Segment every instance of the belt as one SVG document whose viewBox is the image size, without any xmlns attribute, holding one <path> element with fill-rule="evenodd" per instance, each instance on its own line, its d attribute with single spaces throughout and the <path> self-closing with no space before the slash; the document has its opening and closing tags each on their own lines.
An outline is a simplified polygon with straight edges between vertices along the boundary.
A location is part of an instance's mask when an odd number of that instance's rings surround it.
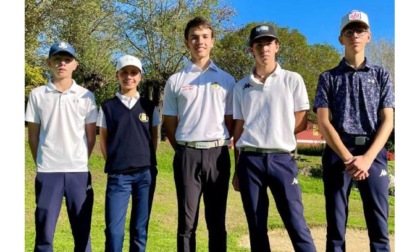
<svg viewBox="0 0 420 252">
<path fill-rule="evenodd" d="M 290 152 L 285 151 L 277 149 L 266 149 L 262 148 L 248 147 L 242 147 L 241 146 L 240 151 L 250 152 L 265 153 L 279 153 L 290 154 Z"/>
<path fill-rule="evenodd" d="M 374 139 L 368 136 L 360 135 L 361 136 L 353 135 L 340 135 L 340 137 L 343 143 L 348 145 L 359 146 L 364 146 L 370 144 L 372 141 Z"/>
<path fill-rule="evenodd" d="M 198 149 L 208 149 L 221 146 L 225 146 L 230 144 L 230 140 L 222 139 L 221 140 L 209 141 L 195 141 L 191 142 L 177 141 L 177 144 L 184 146 L 185 146 Z"/>
</svg>

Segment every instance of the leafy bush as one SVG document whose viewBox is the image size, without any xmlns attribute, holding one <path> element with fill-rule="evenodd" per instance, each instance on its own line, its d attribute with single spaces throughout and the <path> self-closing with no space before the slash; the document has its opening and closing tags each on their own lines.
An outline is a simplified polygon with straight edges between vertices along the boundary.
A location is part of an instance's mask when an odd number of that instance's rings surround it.
<svg viewBox="0 0 420 252">
<path fill-rule="evenodd" d="M 321 156 L 323 152 L 324 148 L 324 146 L 322 145 L 301 145 L 303 146 L 298 146 L 298 151 L 297 149 L 298 154 L 306 155 L 311 156 Z"/>
</svg>

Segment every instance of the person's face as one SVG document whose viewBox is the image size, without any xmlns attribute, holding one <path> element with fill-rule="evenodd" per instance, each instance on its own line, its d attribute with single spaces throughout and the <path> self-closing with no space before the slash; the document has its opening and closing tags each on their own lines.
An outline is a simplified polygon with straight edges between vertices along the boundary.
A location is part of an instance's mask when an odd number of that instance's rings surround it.
<svg viewBox="0 0 420 252">
<path fill-rule="evenodd" d="M 253 42 L 252 46 L 250 47 L 250 51 L 254 57 L 256 61 L 256 63 L 262 65 L 266 65 L 270 63 L 275 62 L 275 56 L 276 54 L 279 50 L 279 44 L 276 39 L 275 39 L 271 37 L 262 37 Z"/>
<path fill-rule="evenodd" d="M 202 26 L 197 26 L 199 27 L 194 27 L 189 30 L 187 40 L 184 41 L 186 46 L 190 53 L 191 57 L 193 61 L 201 59 L 210 57 L 210 52 L 213 47 L 215 39 L 212 36 L 212 30 L 207 28 L 203 28 Z"/>
<path fill-rule="evenodd" d="M 346 50 L 349 50 L 356 53 L 357 52 L 363 51 L 367 43 L 369 43 L 371 39 L 371 35 L 370 31 L 367 26 L 363 23 L 357 22 L 349 24 L 345 27 L 339 37 L 339 40 L 341 44 L 345 46 Z"/>
<path fill-rule="evenodd" d="M 64 53 L 59 53 L 54 55 L 47 59 L 47 64 L 50 68 L 52 72 L 54 79 L 59 79 L 72 78 L 72 74 L 74 70 L 76 70 L 78 63 L 76 59 L 72 56 L 70 54 Z"/>
<path fill-rule="evenodd" d="M 137 87 L 141 80 L 141 74 L 140 69 L 134 66 L 129 65 L 124 67 L 118 71 L 117 70 L 116 77 L 117 81 L 119 82 L 121 89 L 121 93 L 126 93 L 133 90 L 137 90 Z"/>
</svg>

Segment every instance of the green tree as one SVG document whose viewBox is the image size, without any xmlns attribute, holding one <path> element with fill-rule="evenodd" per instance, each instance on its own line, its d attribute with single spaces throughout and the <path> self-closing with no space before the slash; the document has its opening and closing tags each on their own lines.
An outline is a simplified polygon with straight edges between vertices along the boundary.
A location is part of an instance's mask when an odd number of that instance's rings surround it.
<svg viewBox="0 0 420 252">
<path fill-rule="evenodd" d="M 38 66 L 33 66 L 25 62 L 25 98 L 26 98 L 28 97 L 31 90 L 36 87 L 42 85 L 46 83 L 46 80 L 44 76 L 44 69 Z M 27 100 L 28 99 L 25 99 L 25 105 L 27 101 Z"/>
<path fill-rule="evenodd" d="M 40 59 L 38 49 L 40 45 L 39 38 L 42 33 L 47 27 L 46 23 L 42 21 L 47 17 L 49 12 L 45 5 L 43 1 L 30 0 L 26 0 L 25 3 L 25 60 L 27 63 L 32 65 L 39 64 Z"/>
<path fill-rule="evenodd" d="M 384 39 L 379 39 L 377 40 L 371 40 L 371 42 L 367 44 L 366 51 L 366 56 L 372 63 L 377 65 L 382 66 L 387 69 L 390 73 L 394 86 L 395 91 L 395 47 L 394 42 Z M 395 140 L 395 128 L 391 134 L 387 142 L 386 146 L 389 151 L 394 152 Z"/>
<path fill-rule="evenodd" d="M 61 40 L 67 41 L 75 47 L 79 64 L 77 71 L 74 74 L 74 78 L 78 83 L 94 92 L 99 103 L 110 95 L 105 92 L 96 92 L 109 83 L 115 82 L 115 70 L 112 63 L 113 55 L 123 49 L 119 44 L 120 39 L 116 34 L 114 1 L 110 0 L 104 0 L 100 1 L 92 0 L 61 1 L 55 0 L 35 1 L 37 0 L 28 0 L 25 4 L 25 13 L 26 17 L 25 22 L 26 62 L 33 67 L 38 66 L 43 68 L 47 74 L 43 58 L 47 58 L 48 50 L 52 43 Z"/>
<path fill-rule="evenodd" d="M 389 70 L 391 77 L 394 82 L 395 78 L 395 46 L 394 42 L 384 39 L 379 39 L 377 40 L 371 40 L 371 42 L 367 44 L 366 49 L 366 57 L 373 63 L 384 67 Z"/>
</svg>

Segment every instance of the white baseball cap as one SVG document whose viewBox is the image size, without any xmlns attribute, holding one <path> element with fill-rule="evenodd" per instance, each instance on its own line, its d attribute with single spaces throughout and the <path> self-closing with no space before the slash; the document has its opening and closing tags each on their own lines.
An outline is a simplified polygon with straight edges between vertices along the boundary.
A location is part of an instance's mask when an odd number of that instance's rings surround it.
<svg viewBox="0 0 420 252">
<path fill-rule="evenodd" d="M 341 33 L 344 27 L 351 23 L 356 22 L 364 23 L 368 28 L 369 26 L 369 22 L 367 14 L 361 11 L 356 10 L 352 10 L 352 11 L 343 16 L 341 21 L 340 32 Z"/>
<path fill-rule="evenodd" d="M 142 64 L 138 58 L 131 55 L 124 55 L 118 59 L 116 66 L 116 71 L 118 71 L 122 69 L 123 67 L 131 65 L 136 67 L 139 68 L 140 72 L 143 73 Z"/>
</svg>

